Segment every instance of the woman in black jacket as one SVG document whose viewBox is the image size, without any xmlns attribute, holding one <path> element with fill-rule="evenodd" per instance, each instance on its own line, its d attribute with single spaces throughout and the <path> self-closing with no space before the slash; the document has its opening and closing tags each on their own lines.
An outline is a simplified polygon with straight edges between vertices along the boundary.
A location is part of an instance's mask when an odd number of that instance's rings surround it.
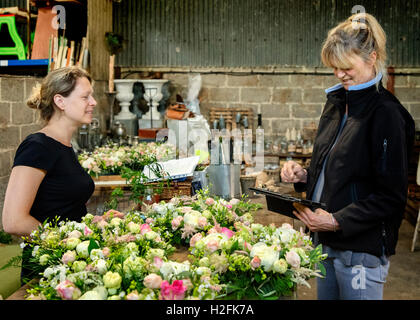
<svg viewBox="0 0 420 320">
<path fill-rule="evenodd" d="M 321 53 L 323 64 L 332 68 L 340 83 L 326 90 L 327 100 L 321 116 L 310 166 L 307 170 L 290 160 L 283 167 L 281 173 L 282 182 L 294 182 L 296 191 L 306 191 L 307 199 L 325 203 L 328 208 L 313 210 L 295 203 L 295 214 L 314 234 L 314 243 L 321 243 L 328 258 L 325 263 L 327 273 L 325 279 L 317 279 L 318 299 L 382 299 L 383 288 L 389 267 L 389 256 L 394 254 L 406 202 L 407 186 L 408 157 L 413 143 L 415 128 L 412 117 L 394 96 L 382 86 L 387 77 L 385 65 L 386 55 L 386 35 L 376 19 L 368 14 L 356 14 L 329 31 Z"/>
</svg>

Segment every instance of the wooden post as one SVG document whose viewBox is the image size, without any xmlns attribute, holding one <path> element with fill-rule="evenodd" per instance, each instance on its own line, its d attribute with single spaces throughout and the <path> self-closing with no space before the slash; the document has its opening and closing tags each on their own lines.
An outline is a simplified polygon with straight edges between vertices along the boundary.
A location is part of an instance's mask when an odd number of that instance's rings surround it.
<svg viewBox="0 0 420 320">
<path fill-rule="evenodd" d="M 113 2 L 108 0 L 87 0 L 88 16 L 88 24 L 87 39 L 90 57 L 90 73 L 93 79 L 98 80 L 109 80 L 109 69 L 110 57 L 106 46 L 105 35 L 106 32 L 112 32 L 113 29 L 112 24 L 112 6 Z"/>
</svg>

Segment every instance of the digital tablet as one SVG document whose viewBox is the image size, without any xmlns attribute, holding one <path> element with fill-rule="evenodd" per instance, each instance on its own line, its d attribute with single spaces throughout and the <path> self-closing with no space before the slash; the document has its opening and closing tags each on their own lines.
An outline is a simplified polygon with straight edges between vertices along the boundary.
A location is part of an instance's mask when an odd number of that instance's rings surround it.
<svg viewBox="0 0 420 320">
<path fill-rule="evenodd" d="M 258 194 L 263 194 L 266 196 L 267 208 L 268 210 L 296 219 L 298 218 L 292 213 L 296 210 L 292 203 L 299 203 L 309 208 L 313 211 L 318 208 L 326 209 L 326 204 L 304 199 L 294 197 L 286 194 L 282 194 L 271 191 L 264 189 L 254 188 L 248 188 Z"/>
</svg>

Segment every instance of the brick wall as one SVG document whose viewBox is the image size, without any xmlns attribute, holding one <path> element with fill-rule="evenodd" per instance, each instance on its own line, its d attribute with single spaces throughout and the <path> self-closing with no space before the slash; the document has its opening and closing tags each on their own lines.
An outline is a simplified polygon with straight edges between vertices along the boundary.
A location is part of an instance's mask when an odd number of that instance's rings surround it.
<svg viewBox="0 0 420 320">
<path fill-rule="evenodd" d="M 30 96 L 32 88 L 36 83 L 41 81 L 41 78 L 32 77 L 10 76 L 0 76 L 0 227 L 1 225 L 1 215 L 3 208 L 4 197 L 16 149 L 26 136 L 42 128 L 42 122 L 39 118 L 39 114 L 34 110 L 26 106 L 26 99 Z M 107 81 L 98 81 L 94 83 L 95 97 L 98 103 L 93 116 L 100 119 L 101 123 L 104 123 L 106 117 L 109 117 L 109 113 L 106 98 L 103 93 L 107 87 Z"/>
</svg>

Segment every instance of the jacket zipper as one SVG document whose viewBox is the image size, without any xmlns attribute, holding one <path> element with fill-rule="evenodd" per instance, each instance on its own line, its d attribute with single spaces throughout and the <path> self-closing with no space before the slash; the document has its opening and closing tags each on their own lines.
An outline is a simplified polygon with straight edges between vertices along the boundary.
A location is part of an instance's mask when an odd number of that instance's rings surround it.
<svg viewBox="0 0 420 320">
<path fill-rule="evenodd" d="M 321 158 L 323 160 L 320 162 L 322 165 L 331 148 L 335 141 L 340 129 L 340 127 L 341 121 L 338 126 L 333 139 L 332 140 L 330 144 L 324 153 Z M 348 93 L 346 90 L 345 94 L 346 98 L 345 99 L 345 105 L 347 106 L 348 97 Z M 322 167 L 321 169 L 317 174 L 315 178 L 315 182 L 316 181 L 319 179 L 319 175 L 322 170 Z M 311 197 L 313 196 L 314 186 L 311 191 Z M 327 166 L 327 163 L 324 165 Z M 324 187 L 325 189 L 325 185 L 324 183 Z"/>
<path fill-rule="evenodd" d="M 383 144 L 383 152 L 381 160 L 382 160 L 382 172 L 385 173 L 386 169 L 386 160 L 387 144 L 387 139 L 384 139 Z"/>
</svg>

